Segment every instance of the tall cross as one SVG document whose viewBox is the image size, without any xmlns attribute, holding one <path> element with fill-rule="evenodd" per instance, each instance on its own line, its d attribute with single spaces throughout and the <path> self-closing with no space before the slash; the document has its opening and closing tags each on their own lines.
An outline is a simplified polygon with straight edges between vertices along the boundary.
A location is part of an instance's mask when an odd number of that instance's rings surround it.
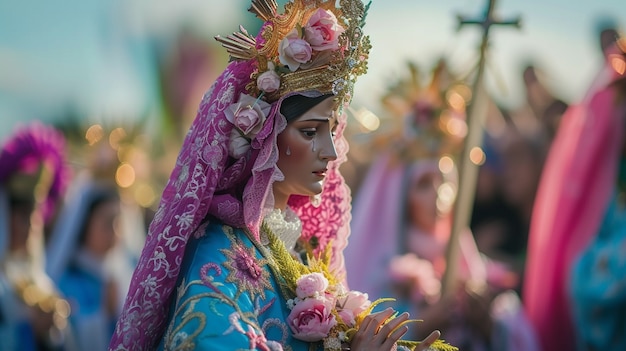
<svg viewBox="0 0 626 351">
<path fill-rule="evenodd" d="M 467 120 L 468 130 L 465 141 L 464 149 L 460 162 L 458 195 L 455 203 L 452 229 L 446 253 L 446 270 L 443 278 L 442 287 L 444 294 L 452 294 L 456 291 L 459 257 L 459 237 L 462 230 L 469 227 L 478 175 L 478 164 L 472 161 L 471 156 L 477 153 L 482 154 L 480 148 L 482 144 L 484 125 L 487 113 L 488 101 L 483 85 L 484 74 L 490 29 L 495 25 L 520 27 L 520 17 L 510 20 L 500 21 L 494 17 L 494 9 L 496 0 L 489 0 L 483 18 L 479 19 L 468 19 L 461 15 L 457 16 L 459 21 L 459 29 L 465 25 L 478 25 L 482 27 L 482 38 L 479 51 L 480 55 L 475 78 L 472 88 L 473 97 L 468 109 Z"/>
</svg>

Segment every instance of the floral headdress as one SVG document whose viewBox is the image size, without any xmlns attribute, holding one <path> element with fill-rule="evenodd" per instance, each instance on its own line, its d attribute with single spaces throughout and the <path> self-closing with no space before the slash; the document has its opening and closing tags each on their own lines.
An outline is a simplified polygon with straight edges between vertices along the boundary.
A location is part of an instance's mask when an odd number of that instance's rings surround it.
<svg viewBox="0 0 626 351">
<path fill-rule="evenodd" d="M 21 128 L 5 143 L 0 152 L 0 184 L 4 184 L 9 192 L 21 197 L 28 197 L 40 203 L 43 217 L 47 221 L 52 219 L 55 204 L 60 200 L 68 184 L 70 169 L 66 161 L 65 137 L 55 129 L 38 122 L 34 122 Z M 36 186 L 42 182 L 48 182 L 45 186 L 39 189 L 44 189 L 46 193 L 36 193 Z"/>
<path fill-rule="evenodd" d="M 185 139 L 174 169 L 164 190 L 130 286 L 126 301 L 110 344 L 112 350 L 145 350 L 154 348 L 163 334 L 171 296 L 174 291 L 187 244 L 194 235 L 202 235 L 207 218 L 217 219 L 230 226 L 248 229 L 255 238 L 259 240 L 264 211 L 273 207 L 272 183 L 284 179 L 276 164 L 278 157 L 277 136 L 288 124 L 279 111 L 283 99 L 294 94 L 315 97 L 325 94 L 334 94 L 340 107 L 350 101 L 352 85 L 357 76 L 365 71 L 369 40 L 360 32 L 367 9 L 359 0 L 340 0 L 340 8 L 335 8 L 335 1 L 296 0 L 288 4 L 283 15 L 277 15 L 275 1 L 254 1 L 250 10 L 266 21 L 259 35 L 254 39 L 243 30 L 225 39 L 219 39 L 227 48 L 233 59 L 203 98 L 196 117 Z M 350 214 L 350 193 L 338 168 L 346 158 L 348 146 L 343 134 L 347 115 L 339 113 L 335 141 L 338 158 L 329 164 L 322 195 L 315 207 L 307 197 L 291 196 L 289 206 L 302 220 L 302 239 L 314 245 L 317 252 L 330 250 L 332 271 L 340 274 L 344 271 L 343 250 L 347 243 Z M 317 60 L 309 66 L 302 63 L 292 71 L 281 60 L 278 46 L 294 28 L 305 28 L 317 12 L 320 18 L 319 36 L 333 42 L 324 28 L 331 13 L 343 30 L 337 37 L 336 50 L 317 48 L 331 58 L 322 64 Z M 261 78 L 272 63 L 279 80 Z M 295 54 L 295 47 L 285 44 L 284 52 L 303 61 L 307 61 Z M 270 93 L 269 83 L 277 85 L 277 89 Z"/>
<path fill-rule="evenodd" d="M 367 10 L 361 1 L 341 0 L 338 8 L 335 0 L 294 0 L 286 4 L 284 14 L 277 13 L 277 4 L 275 0 L 253 0 L 250 11 L 266 22 L 258 38 L 251 37 L 244 28 L 226 38 L 216 37 L 227 49 L 233 60 L 255 60 L 257 65 L 251 76 L 251 81 L 246 87 L 251 96 L 263 96 L 262 99 L 270 103 L 292 93 L 314 90 L 324 94 L 332 93 L 341 107 L 350 102 L 356 77 L 367 72 L 367 58 L 371 47 L 368 36 L 364 35 L 362 31 Z"/>
</svg>

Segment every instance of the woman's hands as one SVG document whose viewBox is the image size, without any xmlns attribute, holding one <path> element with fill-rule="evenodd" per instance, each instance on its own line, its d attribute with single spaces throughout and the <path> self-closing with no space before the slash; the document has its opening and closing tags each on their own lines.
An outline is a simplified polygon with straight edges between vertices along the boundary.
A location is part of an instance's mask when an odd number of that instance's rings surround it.
<svg viewBox="0 0 626 351">
<path fill-rule="evenodd" d="M 415 351 L 426 351 L 434 342 L 438 340 L 441 335 L 441 333 L 437 330 L 436 330 L 432 332 L 431 331 L 430 335 L 423 340 L 421 342 L 414 350 Z"/>
<path fill-rule="evenodd" d="M 365 317 L 362 322 L 359 329 L 352 339 L 350 346 L 351 351 L 356 351 L 377 350 L 384 351 L 393 349 L 395 344 L 402 336 L 408 332 L 408 327 L 404 326 L 398 327 L 403 322 L 409 319 L 409 313 L 403 313 L 385 323 L 395 312 L 392 308 L 388 308 L 383 311 L 371 314 Z"/>
<path fill-rule="evenodd" d="M 361 324 L 359 329 L 352 339 L 350 347 L 351 351 L 366 351 L 373 350 L 380 351 L 395 350 L 395 345 L 398 340 L 409 331 L 408 326 L 400 326 L 403 322 L 407 321 L 409 317 L 409 313 L 403 313 L 395 317 L 390 319 L 395 312 L 392 308 L 391 308 L 366 316 Z M 420 344 L 414 351 L 421 351 L 425 350 L 435 341 L 439 338 L 440 334 L 438 331 L 434 331 L 425 339 Z"/>
</svg>

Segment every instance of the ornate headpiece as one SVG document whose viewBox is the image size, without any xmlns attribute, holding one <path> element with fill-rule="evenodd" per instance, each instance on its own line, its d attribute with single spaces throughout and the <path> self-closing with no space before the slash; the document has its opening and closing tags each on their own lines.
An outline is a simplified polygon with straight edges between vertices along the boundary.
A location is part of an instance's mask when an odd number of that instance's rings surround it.
<svg viewBox="0 0 626 351">
<path fill-rule="evenodd" d="M 66 161 L 65 137 L 55 129 L 39 122 L 34 122 L 19 129 L 4 145 L 0 151 L 0 184 L 4 184 L 10 195 L 22 200 L 36 202 L 42 206 L 43 215 L 46 222 L 52 218 L 55 203 L 63 196 L 70 174 L 70 169 Z"/>
<path fill-rule="evenodd" d="M 271 103 L 290 93 L 315 90 L 325 94 L 334 93 L 340 107 L 350 102 L 356 77 L 367 72 L 368 53 L 371 47 L 368 36 L 364 35 L 362 31 L 369 3 L 366 7 L 361 0 L 340 0 L 337 8 L 335 0 L 293 0 L 286 4 L 283 15 L 277 12 L 277 4 L 275 0 L 253 0 L 249 10 L 265 22 L 258 37 L 254 38 L 243 28 L 225 38 L 219 36 L 215 37 L 228 51 L 232 60 L 255 60 L 257 65 L 246 88 L 249 94 L 263 99 Z"/>
<path fill-rule="evenodd" d="M 390 133 L 376 143 L 392 144 L 392 148 L 397 148 L 399 158 L 409 161 L 424 158 L 436 158 L 446 155 L 458 155 L 462 147 L 462 142 L 467 130 L 465 119 L 466 102 L 470 99 L 471 92 L 467 85 L 452 76 L 443 61 L 440 61 L 433 71 L 431 81 L 425 86 L 421 84 L 418 68 L 415 64 L 409 63 L 410 78 L 396 82 L 382 98 L 382 103 L 396 125 Z"/>
</svg>

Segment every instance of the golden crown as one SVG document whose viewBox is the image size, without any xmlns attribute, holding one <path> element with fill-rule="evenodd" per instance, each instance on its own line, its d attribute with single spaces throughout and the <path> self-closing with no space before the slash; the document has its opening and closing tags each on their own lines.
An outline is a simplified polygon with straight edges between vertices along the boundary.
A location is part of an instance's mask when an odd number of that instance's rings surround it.
<svg viewBox="0 0 626 351">
<path fill-rule="evenodd" d="M 427 84 L 422 84 L 418 67 L 413 63 L 408 63 L 409 77 L 398 81 L 388 89 L 387 93 L 382 98 L 382 103 L 395 125 L 391 127 L 392 131 L 374 142 L 380 147 L 391 144 L 398 149 L 398 156 L 402 159 L 409 161 L 424 158 L 437 158 L 445 155 L 458 156 L 462 147 L 462 142 L 467 130 L 465 119 L 466 105 L 471 96 L 471 91 L 465 83 L 454 76 L 448 69 L 444 61 L 440 61 L 432 72 L 430 80 Z"/>
<path fill-rule="evenodd" d="M 340 0 L 338 8 L 335 0 L 293 0 L 286 4 L 282 14 L 277 13 L 277 4 L 275 0 L 253 0 L 249 11 L 265 22 L 258 41 L 243 28 L 225 38 L 219 36 L 215 37 L 227 50 L 232 60 L 256 60 L 257 68 L 251 75 L 251 81 L 246 87 L 249 94 L 262 97 L 266 102 L 273 102 L 289 93 L 316 90 L 324 94 L 334 94 L 341 106 L 350 102 L 356 77 L 367 72 L 368 53 L 371 47 L 368 36 L 363 35 L 362 30 L 369 5 L 365 6 L 361 0 Z"/>
</svg>

